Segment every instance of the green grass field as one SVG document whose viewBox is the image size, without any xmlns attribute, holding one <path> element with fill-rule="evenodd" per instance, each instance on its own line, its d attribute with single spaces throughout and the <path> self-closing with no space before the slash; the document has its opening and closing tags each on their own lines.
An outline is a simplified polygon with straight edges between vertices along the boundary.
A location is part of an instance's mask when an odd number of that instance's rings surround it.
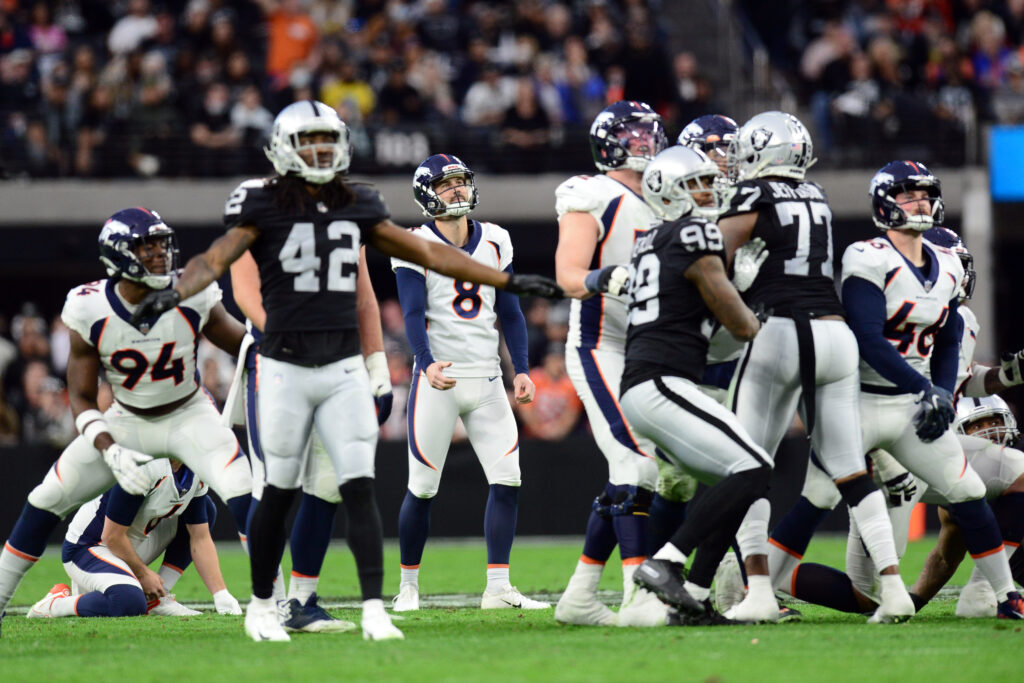
<svg viewBox="0 0 1024 683">
<path fill-rule="evenodd" d="M 478 600 L 484 584 L 484 541 L 469 543 L 429 543 L 419 579 L 427 608 L 396 622 L 406 634 L 405 642 L 365 643 L 359 634 L 295 634 L 291 643 L 252 643 L 244 634 L 241 618 L 209 614 L 188 618 L 80 619 L 26 620 L 23 610 L 66 576 L 52 547 L 23 582 L 12 603 L 16 613 L 5 618 L 0 646 L 0 681 L 148 681 L 152 680 L 253 681 L 415 680 L 420 681 L 583 681 L 616 683 L 628 681 L 1020 681 L 1020 653 L 1024 643 L 1022 628 L 1010 621 L 956 619 L 951 597 L 934 602 L 909 624 L 871 627 L 861 618 L 799 604 L 805 615 L 802 623 L 737 627 L 636 629 L 568 627 L 555 624 L 551 611 L 482 611 L 469 605 Z M 558 596 L 575 565 L 580 542 L 520 539 L 513 550 L 512 579 L 526 594 Z M 345 546 L 335 546 L 329 554 L 320 585 L 325 602 L 344 605 L 333 612 L 358 622 L 357 595 L 354 566 Z M 249 595 L 247 558 L 236 547 L 221 544 L 221 561 L 229 588 L 243 602 Z M 806 559 L 842 567 L 845 539 L 825 537 L 814 541 Z M 173 590 L 183 603 L 207 603 L 210 597 L 192 569 Z M 902 568 L 905 580 L 912 583 L 933 541 L 912 542 Z M 385 595 L 397 592 L 397 547 L 388 547 Z M 621 572 L 610 563 L 601 589 L 621 592 Z M 964 565 L 953 581 L 964 583 L 970 568 Z"/>
</svg>

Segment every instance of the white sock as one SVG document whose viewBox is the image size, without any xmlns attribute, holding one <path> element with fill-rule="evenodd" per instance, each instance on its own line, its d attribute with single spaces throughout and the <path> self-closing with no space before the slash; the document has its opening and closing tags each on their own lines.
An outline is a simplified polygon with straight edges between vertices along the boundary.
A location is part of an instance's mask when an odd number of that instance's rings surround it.
<svg viewBox="0 0 1024 683">
<path fill-rule="evenodd" d="M 304 605 L 309 598 L 317 589 L 319 577 L 311 577 L 297 574 L 292 571 L 291 580 L 288 589 L 288 599 L 297 599 L 300 604 Z"/>
<path fill-rule="evenodd" d="M 51 617 L 63 617 L 76 616 L 77 614 L 75 607 L 80 596 L 72 595 L 73 596 L 57 598 L 51 603 L 50 610 Z"/>
<path fill-rule="evenodd" d="M 776 591 L 780 590 L 788 593 L 791 589 L 791 582 L 792 572 L 800 562 L 802 558 L 793 555 L 779 548 L 771 543 L 768 548 L 769 573 L 773 580 L 773 585 Z M 727 552 L 732 553 L 731 549 Z"/>
<path fill-rule="evenodd" d="M 679 549 L 670 542 L 666 544 L 654 554 L 653 559 L 662 559 L 686 565 L 687 557 Z"/>
<path fill-rule="evenodd" d="M 370 599 L 364 601 L 362 608 L 363 618 L 373 615 L 382 614 L 386 614 L 383 601 L 382 599 Z"/>
<path fill-rule="evenodd" d="M 249 556 L 249 546 L 247 537 L 244 534 L 238 533 L 240 543 L 246 555 Z"/>
<path fill-rule="evenodd" d="M 38 558 L 32 558 L 24 553 L 15 553 L 9 544 L 5 544 L 0 556 L 0 614 L 7 606 L 23 576 L 34 565 Z"/>
<path fill-rule="evenodd" d="M 999 552 L 994 552 L 983 557 L 977 557 L 973 558 L 976 566 L 984 575 L 992 586 L 998 602 L 1003 602 L 1007 600 L 1007 594 L 1016 590 L 1013 581 L 1006 554 L 1001 547 Z"/>
<path fill-rule="evenodd" d="M 748 574 L 748 596 L 761 596 L 766 595 L 774 599 L 774 593 L 770 577 L 763 575 L 752 575 Z"/>
<path fill-rule="evenodd" d="M 508 565 L 489 565 L 486 571 L 487 583 L 486 592 L 494 594 L 502 592 L 505 586 L 510 584 L 510 571 Z"/>
<path fill-rule="evenodd" d="M 767 555 L 769 546 L 768 539 L 768 525 L 771 513 L 771 506 L 767 499 L 763 498 L 753 502 L 736 533 L 736 538 L 742 557 L 747 558 L 758 555 Z"/>
<path fill-rule="evenodd" d="M 565 592 L 576 591 L 581 591 L 593 595 L 596 591 L 600 581 L 605 565 L 603 563 L 596 564 L 579 560 L 575 570 L 569 581 Z"/>
<path fill-rule="evenodd" d="M 286 599 L 286 590 L 283 572 L 279 565 L 276 577 L 275 577 L 272 588 L 272 599 L 276 602 L 281 601 Z"/>
<path fill-rule="evenodd" d="M 162 564 L 158 572 L 158 574 L 162 580 L 164 587 L 167 592 L 170 592 L 182 575 L 182 573 L 179 569 L 167 564 Z"/>
<path fill-rule="evenodd" d="M 418 584 L 419 564 L 414 568 L 408 568 L 404 566 L 401 566 L 401 575 L 400 586 L 411 585 L 418 588 Z"/>
<path fill-rule="evenodd" d="M 893 536 L 893 527 L 888 512 L 883 494 L 879 490 L 875 490 L 866 496 L 855 506 L 849 508 L 851 516 L 855 519 L 860 535 L 875 566 L 879 571 L 899 563 Z"/>
<path fill-rule="evenodd" d="M 685 590 L 695 599 L 701 602 L 709 598 L 710 593 L 710 588 L 697 585 L 687 580 L 684 585 Z"/>
<path fill-rule="evenodd" d="M 248 609 L 249 610 L 253 610 L 253 609 L 266 611 L 269 610 L 276 610 L 276 602 L 275 598 L 259 598 L 252 594 Z"/>
</svg>

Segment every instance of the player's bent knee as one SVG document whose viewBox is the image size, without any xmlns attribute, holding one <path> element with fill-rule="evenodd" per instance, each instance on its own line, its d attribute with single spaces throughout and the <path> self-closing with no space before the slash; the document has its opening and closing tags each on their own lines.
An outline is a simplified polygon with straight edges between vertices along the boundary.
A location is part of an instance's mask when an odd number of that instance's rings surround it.
<svg viewBox="0 0 1024 683">
<path fill-rule="evenodd" d="M 113 617 L 141 616 L 147 614 L 147 601 L 141 587 L 120 584 L 109 588 L 103 593 L 107 600 L 109 613 Z"/>
<path fill-rule="evenodd" d="M 945 497 L 951 503 L 959 503 L 984 498 L 986 494 L 986 488 L 984 483 L 978 474 L 972 469 L 968 468 L 962 477 L 951 486 Z"/>
<path fill-rule="evenodd" d="M 281 489 L 296 489 L 300 487 L 302 458 L 298 457 L 283 457 L 266 454 L 265 467 L 265 483 Z"/>
<path fill-rule="evenodd" d="M 620 487 L 612 499 L 608 509 L 611 516 L 617 516 L 648 515 L 653 499 L 653 491 L 645 488 L 631 486 L 627 487 Z"/>
<path fill-rule="evenodd" d="M 78 503 L 68 499 L 67 491 L 54 476 L 51 480 L 52 470 L 43 481 L 28 494 L 27 501 L 34 507 L 49 512 L 63 519 Z"/>
</svg>

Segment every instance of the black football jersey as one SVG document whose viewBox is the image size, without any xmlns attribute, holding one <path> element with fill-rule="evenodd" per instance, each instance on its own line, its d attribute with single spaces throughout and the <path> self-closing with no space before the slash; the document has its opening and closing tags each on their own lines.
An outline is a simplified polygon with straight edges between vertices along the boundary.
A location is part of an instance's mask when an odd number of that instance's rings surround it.
<svg viewBox="0 0 1024 683">
<path fill-rule="evenodd" d="M 260 235 L 250 248 L 259 270 L 263 303 L 267 316 L 261 353 L 272 358 L 305 364 L 322 364 L 359 352 L 356 306 L 356 284 L 361 235 L 390 215 L 377 190 L 368 185 L 352 184 L 357 200 L 334 211 L 316 200 L 307 202 L 305 211 L 286 212 L 274 204 L 272 190 L 267 180 L 255 179 L 241 183 L 225 205 L 224 226 L 252 225 L 259 229 Z"/>
<path fill-rule="evenodd" d="M 699 383 L 704 371 L 709 340 L 714 319 L 696 286 L 683 273 L 700 258 L 710 255 L 724 259 L 724 246 L 722 236 L 716 224 L 698 217 L 688 216 L 678 221 L 667 223 L 636 237 L 632 250 L 629 307 L 625 362 L 620 392 L 649 379 L 661 376 L 680 376 Z"/>
<path fill-rule="evenodd" d="M 833 280 L 833 260 L 832 213 L 823 189 L 814 182 L 778 178 L 768 179 L 760 178 L 737 183 L 729 205 L 722 217 L 755 212 L 759 215 L 750 238 L 760 237 L 765 241 L 768 257 L 761 267 L 757 278 L 743 296 L 751 306 L 761 302 L 776 315 L 787 317 L 843 315 L 843 309 L 836 292 Z"/>
</svg>

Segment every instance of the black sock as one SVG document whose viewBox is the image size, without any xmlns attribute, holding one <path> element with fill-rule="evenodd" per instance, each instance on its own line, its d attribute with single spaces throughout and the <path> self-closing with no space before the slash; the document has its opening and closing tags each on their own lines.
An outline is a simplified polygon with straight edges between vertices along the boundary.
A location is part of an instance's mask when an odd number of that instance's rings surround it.
<svg viewBox="0 0 1024 683">
<path fill-rule="evenodd" d="M 794 573 L 792 583 L 792 595 L 801 600 L 847 613 L 863 613 L 862 608 L 858 600 L 851 581 L 847 575 L 833 568 L 814 563 L 800 563 Z"/>
<path fill-rule="evenodd" d="M 285 520 L 297 493 L 298 489 L 281 489 L 268 484 L 263 491 L 262 497 L 252 518 L 248 536 L 253 590 L 253 595 L 258 598 L 270 598 L 273 594 L 273 583 L 279 567 L 287 537 L 285 526 Z"/>
<path fill-rule="evenodd" d="M 723 479 L 689 504 L 686 521 L 672 537 L 671 543 L 683 553 L 688 555 L 715 532 L 725 530 L 731 540 L 752 503 L 765 495 L 772 470 L 766 464 L 754 469 L 741 471 Z"/>
<path fill-rule="evenodd" d="M 363 477 L 348 481 L 339 487 L 347 517 L 347 539 L 349 547 L 354 557 L 360 582 L 363 600 L 382 598 L 383 561 L 382 523 L 375 498 L 373 478 Z"/>
<path fill-rule="evenodd" d="M 1010 557 L 1010 566 L 1013 579 L 1019 584 L 1024 584 L 1024 551 L 1019 546 Z"/>
</svg>

